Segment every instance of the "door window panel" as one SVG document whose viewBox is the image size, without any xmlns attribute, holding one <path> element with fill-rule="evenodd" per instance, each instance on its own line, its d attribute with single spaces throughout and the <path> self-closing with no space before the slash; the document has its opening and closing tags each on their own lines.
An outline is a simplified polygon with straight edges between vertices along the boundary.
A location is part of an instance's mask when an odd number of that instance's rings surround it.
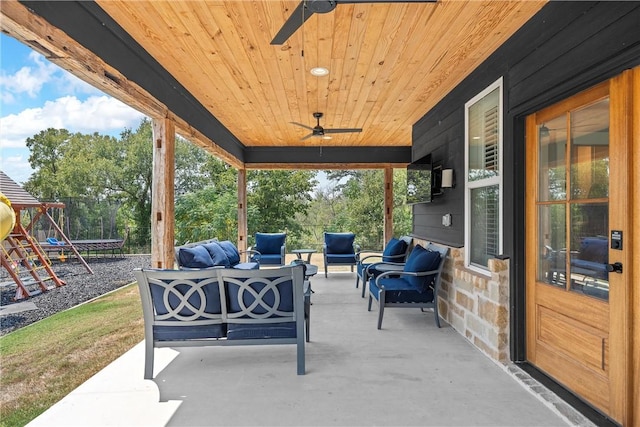
<svg viewBox="0 0 640 427">
<path fill-rule="evenodd" d="M 566 286 L 566 273 L 567 269 L 566 260 L 566 255 L 567 251 L 565 230 L 566 230 L 566 204 L 552 204 L 539 206 L 538 210 L 539 226 L 539 234 L 538 238 L 539 246 L 539 256 L 538 263 L 537 280 L 563 288 Z"/>
<path fill-rule="evenodd" d="M 539 183 L 538 187 L 539 191 L 539 201 L 566 200 L 566 161 L 567 137 L 566 116 L 563 115 L 538 126 L 539 142 Z"/>
<path fill-rule="evenodd" d="M 538 255 L 536 272 L 538 281 L 568 290 L 604 300 L 608 300 L 609 287 L 607 270 L 609 242 L 608 238 L 609 226 L 609 99 L 605 98 L 582 108 L 573 110 L 538 125 Z M 569 158 L 566 156 L 569 141 Z"/>
</svg>

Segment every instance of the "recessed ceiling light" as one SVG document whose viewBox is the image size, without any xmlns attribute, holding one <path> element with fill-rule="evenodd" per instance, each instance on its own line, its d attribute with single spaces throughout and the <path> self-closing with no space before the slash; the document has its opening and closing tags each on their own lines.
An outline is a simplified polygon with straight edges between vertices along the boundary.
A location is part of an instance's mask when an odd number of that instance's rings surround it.
<svg viewBox="0 0 640 427">
<path fill-rule="evenodd" d="M 324 135 L 322 138 L 322 139 L 327 140 L 333 139 L 331 138 L 333 137 L 326 135 Z"/>
<path fill-rule="evenodd" d="M 327 68 L 323 67 L 315 67 L 310 70 L 310 73 L 315 76 L 320 77 L 325 76 L 329 74 L 329 70 Z"/>
</svg>

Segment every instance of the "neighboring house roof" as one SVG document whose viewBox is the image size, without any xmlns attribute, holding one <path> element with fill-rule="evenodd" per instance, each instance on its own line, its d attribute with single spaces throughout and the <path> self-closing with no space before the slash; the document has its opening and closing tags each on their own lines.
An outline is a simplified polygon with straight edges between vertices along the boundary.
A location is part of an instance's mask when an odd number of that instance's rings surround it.
<svg viewBox="0 0 640 427">
<path fill-rule="evenodd" d="M 14 208 L 22 208 L 37 207 L 43 205 L 43 203 L 39 201 L 2 171 L 0 171 L 0 190 L 9 200 Z"/>
</svg>

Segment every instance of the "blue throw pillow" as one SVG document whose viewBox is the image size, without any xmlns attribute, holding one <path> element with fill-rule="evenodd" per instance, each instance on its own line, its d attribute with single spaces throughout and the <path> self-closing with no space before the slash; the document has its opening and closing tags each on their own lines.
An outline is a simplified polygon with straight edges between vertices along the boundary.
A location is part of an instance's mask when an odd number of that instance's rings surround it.
<svg viewBox="0 0 640 427">
<path fill-rule="evenodd" d="M 209 253 L 205 247 L 201 245 L 188 248 L 180 248 L 179 253 L 180 265 L 187 268 L 205 268 L 214 266 L 213 261 Z"/>
<path fill-rule="evenodd" d="M 399 240 L 395 238 L 391 238 L 383 252 L 383 262 L 402 262 L 403 260 L 399 255 L 405 254 L 407 247 L 407 243 L 403 240 Z"/>
<path fill-rule="evenodd" d="M 223 241 L 218 243 L 219 245 L 224 251 L 228 258 L 230 265 L 233 266 L 240 263 L 240 255 L 235 245 L 231 242 L 227 240 L 228 241 Z"/>
<path fill-rule="evenodd" d="M 284 244 L 286 238 L 286 234 L 282 233 L 256 233 L 256 250 L 263 254 L 281 254 L 281 248 Z"/>
<path fill-rule="evenodd" d="M 440 253 L 427 250 L 420 245 L 416 245 L 411 252 L 404 267 L 404 272 L 424 272 L 438 269 L 440 261 Z M 416 287 L 421 292 L 425 292 L 435 277 L 435 273 L 434 275 L 416 277 L 410 276 L 404 276 L 405 279 Z"/>
<path fill-rule="evenodd" d="M 230 263 L 228 257 L 222 247 L 216 242 L 213 242 L 203 245 L 206 248 L 210 255 L 214 266 L 223 266 L 227 268 L 230 267 Z"/>
</svg>

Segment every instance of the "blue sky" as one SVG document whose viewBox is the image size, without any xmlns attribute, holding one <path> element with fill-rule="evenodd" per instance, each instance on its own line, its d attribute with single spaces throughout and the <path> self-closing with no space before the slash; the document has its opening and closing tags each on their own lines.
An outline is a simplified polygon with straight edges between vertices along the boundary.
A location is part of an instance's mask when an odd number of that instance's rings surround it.
<svg viewBox="0 0 640 427">
<path fill-rule="evenodd" d="M 126 128 L 136 128 L 143 117 L 142 114 L 87 84 L 49 61 L 29 47 L 10 37 L 0 33 L 0 169 L 15 181 L 21 183 L 25 182 L 33 172 L 28 162 L 29 152 L 25 144 L 26 139 L 48 128 L 64 128 L 71 132 L 98 133 L 117 136 Z"/>
</svg>

